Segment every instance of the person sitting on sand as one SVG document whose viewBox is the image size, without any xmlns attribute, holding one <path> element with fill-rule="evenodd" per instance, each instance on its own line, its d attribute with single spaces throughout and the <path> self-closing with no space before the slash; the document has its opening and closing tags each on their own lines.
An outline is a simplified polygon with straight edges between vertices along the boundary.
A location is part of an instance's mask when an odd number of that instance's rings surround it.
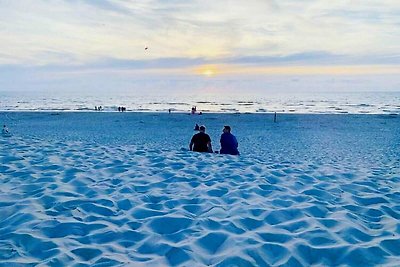
<svg viewBox="0 0 400 267">
<path fill-rule="evenodd" d="M 220 143 L 221 145 L 220 154 L 226 154 L 235 155 L 239 155 L 238 147 L 238 143 L 236 138 L 231 132 L 231 127 L 229 126 L 224 126 L 222 136 L 221 134 Z"/>
<path fill-rule="evenodd" d="M 192 138 L 189 146 L 190 150 L 190 151 L 203 152 L 208 152 L 212 153 L 213 152 L 211 143 L 211 139 L 209 135 L 205 133 L 205 129 L 206 129 L 204 125 L 203 125 L 199 127 L 199 133 L 195 134 Z"/>
</svg>

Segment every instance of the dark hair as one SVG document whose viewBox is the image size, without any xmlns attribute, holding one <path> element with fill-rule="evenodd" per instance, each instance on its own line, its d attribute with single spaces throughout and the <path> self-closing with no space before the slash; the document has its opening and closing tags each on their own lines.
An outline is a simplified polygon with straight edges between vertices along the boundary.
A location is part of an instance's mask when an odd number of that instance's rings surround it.
<svg viewBox="0 0 400 267">
<path fill-rule="evenodd" d="M 224 125 L 224 129 L 228 130 L 230 132 L 231 131 L 231 127 L 226 125 L 225 127 Z"/>
<path fill-rule="evenodd" d="M 199 128 L 199 130 L 204 131 L 206 129 L 204 125 L 201 125 Z"/>
</svg>

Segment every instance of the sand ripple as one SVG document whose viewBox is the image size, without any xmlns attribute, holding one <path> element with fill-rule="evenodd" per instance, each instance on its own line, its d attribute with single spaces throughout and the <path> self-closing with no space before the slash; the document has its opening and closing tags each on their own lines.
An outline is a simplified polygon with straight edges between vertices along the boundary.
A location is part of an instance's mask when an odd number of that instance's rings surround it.
<svg viewBox="0 0 400 267">
<path fill-rule="evenodd" d="M 301 162 L 275 162 L 247 157 L 238 157 L 141 148 L 130 146 L 109 147 L 82 142 L 54 143 L 37 140 L 26 141 L 18 138 L 1 140 L 0 165 L 0 265 L 25 266 L 40 264 L 54 266 L 80 264 L 87 266 L 190 266 L 311 266 L 335 266 L 340 265 L 361 266 L 384 265 L 395 266 L 400 261 L 400 194 L 399 189 L 400 177 L 395 168 L 385 167 L 368 170 L 348 169 L 337 163 L 325 164 L 308 160 Z"/>
</svg>

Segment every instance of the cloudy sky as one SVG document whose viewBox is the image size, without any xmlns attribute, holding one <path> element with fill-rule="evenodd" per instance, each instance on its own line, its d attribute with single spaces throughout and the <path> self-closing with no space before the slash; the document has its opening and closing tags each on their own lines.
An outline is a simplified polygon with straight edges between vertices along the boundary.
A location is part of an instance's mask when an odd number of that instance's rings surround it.
<svg viewBox="0 0 400 267">
<path fill-rule="evenodd" d="M 176 86 L 201 88 L 205 83 L 217 86 L 239 84 L 243 86 L 268 87 L 268 79 L 286 81 L 290 78 L 310 81 L 310 77 L 326 77 L 325 81 L 339 80 L 342 87 L 347 81 L 360 87 L 369 85 L 378 90 L 400 90 L 400 15 L 400 1 L 396 0 L 312 0 L 261 0 L 231 1 L 152 0 L 132 1 L 126 0 L 0 0 L 0 90 L 49 89 L 57 90 L 102 88 L 107 90 L 118 87 L 130 88 L 157 87 L 172 87 Z M 386 80 L 386 86 L 376 87 Z"/>
</svg>

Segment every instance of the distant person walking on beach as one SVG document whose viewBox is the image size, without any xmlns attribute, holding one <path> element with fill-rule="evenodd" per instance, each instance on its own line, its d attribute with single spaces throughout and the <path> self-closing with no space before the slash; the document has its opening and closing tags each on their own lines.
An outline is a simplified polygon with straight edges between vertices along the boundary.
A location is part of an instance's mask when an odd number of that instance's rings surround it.
<svg viewBox="0 0 400 267">
<path fill-rule="evenodd" d="M 189 146 L 190 150 L 190 151 L 203 152 L 213 152 L 211 143 L 211 139 L 209 135 L 205 133 L 205 129 L 206 129 L 204 125 L 203 125 L 199 127 L 199 133 L 195 134 L 192 138 Z"/>
<path fill-rule="evenodd" d="M 235 155 L 239 155 L 238 147 L 238 143 L 236 138 L 231 132 L 231 127 L 229 126 L 224 126 L 222 136 L 221 134 L 220 143 L 221 145 L 220 154 L 226 154 Z"/>
</svg>

